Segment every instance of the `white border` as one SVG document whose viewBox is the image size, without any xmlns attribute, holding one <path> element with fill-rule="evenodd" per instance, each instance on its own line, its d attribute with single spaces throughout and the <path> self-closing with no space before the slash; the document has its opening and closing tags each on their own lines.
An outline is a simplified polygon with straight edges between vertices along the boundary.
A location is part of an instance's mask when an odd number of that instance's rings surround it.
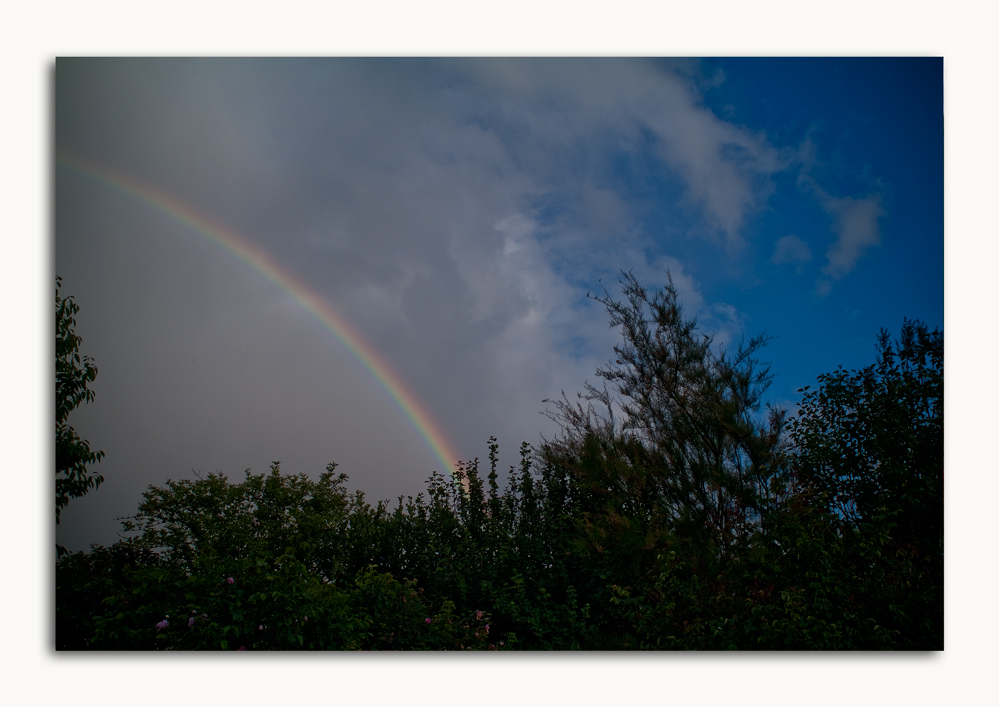
<svg viewBox="0 0 999 707">
<path fill-rule="evenodd" d="M 994 457 L 983 445 L 994 437 L 996 324 L 991 308 L 997 231 L 986 213 L 996 194 L 995 10 L 969 1 L 935 4 L 851 0 L 807 5 L 798 1 L 672 3 L 512 0 L 502 3 L 436 2 L 242 2 L 100 0 L 88 2 L 17 3 L 6 8 L 2 71 L 4 261 L 1 366 L 8 391 L 3 408 L 4 489 L 3 672 L 11 703 L 60 701 L 100 705 L 142 703 L 247 704 L 321 702 L 440 704 L 455 701 L 482 703 L 619 703 L 641 699 L 665 702 L 832 705 L 841 703 L 980 704 L 995 690 L 985 685 L 992 668 L 997 624 L 992 606 L 996 583 L 991 540 L 997 486 Z M 945 56 L 946 165 L 947 579 L 945 653 L 903 656 L 859 655 L 611 655 L 451 656 L 251 656 L 243 666 L 231 657 L 54 655 L 51 649 L 51 507 L 47 391 L 51 391 L 48 338 L 53 263 L 50 202 L 53 62 L 58 55 L 895 55 Z"/>
</svg>

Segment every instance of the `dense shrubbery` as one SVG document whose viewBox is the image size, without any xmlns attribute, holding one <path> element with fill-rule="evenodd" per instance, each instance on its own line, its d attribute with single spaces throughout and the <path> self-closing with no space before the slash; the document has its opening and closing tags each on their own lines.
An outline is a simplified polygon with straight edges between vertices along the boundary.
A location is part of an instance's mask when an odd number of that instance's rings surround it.
<svg viewBox="0 0 999 707">
<path fill-rule="evenodd" d="M 486 647 L 488 617 L 471 611 L 460 617 L 451 601 L 430 602 L 412 580 L 398 580 L 372 565 L 356 566 L 354 541 L 363 548 L 374 528 L 387 518 L 383 506 L 371 508 L 359 493 L 350 497 L 343 488 L 344 475 L 334 476 L 332 465 L 317 483 L 304 476 L 283 476 L 276 462 L 267 476 L 247 475 L 243 483 L 232 483 L 220 474 L 193 481 L 168 482 L 166 488 L 149 490 L 135 517 L 123 521 L 124 530 L 140 533 L 109 547 L 62 557 L 57 568 L 57 647 L 69 649 L 246 649 L 250 650 L 453 649 Z"/>
<path fill-rule="evenodd" d="M 475 460 L 459 467 L 453 480 L 434 474 L 425 495 L 372 506 L 330 467 L 318 480 L 283 475 L 276 461 L 269 474 L 234 483 L 218 475 L 149 489 L 136 514 L 123 523 L 132 536 L 111 547 L 63 556 L 57 567 L 57 647 L 63 649 L 261 649 L 598 650 L 673 649 L 943 649 L 942 396 L 942 335 L 907 321 L 895 346 L 881 333 L 878 363 L 861 371 L 822 375 L 817 390 L 805 389 L 797 420 L 760 408 L 769 373 L 753 359 L 762 337 L 730 356 L 717 350 L 682 313 L 672 284 L 651 296 L 629 276 L 624 304 L 600 297 L 624 335 L 613 363 L 598 372 L 606 387 L 589 387 L 582 403 L 558 400 L 550 412 L 563 431 L 534 449 L 525 444 L 503 490 L 499 487 L 498 446 L 490 439 L 488 472 Z"/>
</svg>

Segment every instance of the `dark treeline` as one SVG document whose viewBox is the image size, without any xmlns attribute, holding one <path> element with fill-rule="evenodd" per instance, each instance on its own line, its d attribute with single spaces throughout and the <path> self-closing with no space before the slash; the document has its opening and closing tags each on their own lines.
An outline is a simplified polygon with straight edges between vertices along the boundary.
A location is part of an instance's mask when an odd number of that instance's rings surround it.
<svg viewBox="0 0 999 707">
<path fill-rule="evenodd" d="M 549 412 L 562 431 L 534 447 L 524 444 L 501 489 L 498 444 L 490 438 L 488 461 L 461 464 L 453 478 L 432 475 L 425 494 L 372 505 L 330 466 L 319 479 L 283 474 L 277 461 L 268 474 L 232 481 L 219 474 L 150 488 L 136 513 L 123 521 L 126 538 L 107 548 L 61 555 L 56 570 L 56 643 L 58 649 L 173 650 L 477 649 L 484 650 L 794 649 L 943 649 L 943 338 L 920 322 L 905 321 L 897 340 L 880 333 L 875 364 L 858 371 L 836 370 L 805 390 L 795 419 L 763 405 L 770 374 L 755 358 L 767 340 L 759 337 L 733 353 L 722 352 L 682 314 L 672 282 L 652 294 L 627 275 L 623 301 L 598 296 L 623 336 L 611 364 L 597 371 L 602 387 L 589 386 L 579 400 L 551 400 Z"/>
</svg>

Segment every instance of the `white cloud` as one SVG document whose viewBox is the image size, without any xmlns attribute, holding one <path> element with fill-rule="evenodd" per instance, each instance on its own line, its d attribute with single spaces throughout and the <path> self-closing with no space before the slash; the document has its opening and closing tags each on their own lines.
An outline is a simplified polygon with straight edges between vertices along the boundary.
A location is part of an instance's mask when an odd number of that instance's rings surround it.
<svg viewBox="0 0 999 707">
<path fill-rule="evenodd" d="M 833 279 L 839 279 L 853 270 L 860 258 L 868 248 L 880 244 L 879 220 L 885 213 L 880 196 L 873 194 L 861 199 L 850 197 L 835 198 L 831 197 L 825 199 L 823 204 L 827 212 L 835 219 L 833 228 L 838 238 L 826 253 L 828 262 L 823 268 L 823 273 Z"/>
<path fill-rule="evenodd" d="M 673 93 L 665 93 L 647 109 L 646 120 L 661 140 L 660 153 L 666 162 L 685 178 L 689 199 L 700 206 L 711 223 L 723 233 L 728 246 L 737 247 L 743 243 L 741 230 L 747 215 L 761 206 L 772 191 L 771 175 L 780 169 L 778 155 L 762 135 L 757 135 L 719 119 L 678 88 Z"/>
<path fill-rule="evenodd" d="M 812 258 L 812 254 L 808 245 L 801 239 L 794 235 L 788 235 L 781 238 L 776 242 L 771 262 L 778 265 L 785 264 L 797 264 L 798 273 L 802 271 L 804 263 L 809 262 Z"/>
<path fill-rule="evenodd" d="M 829 294 L 833 282 L 842 278 L 855 268 L 859 260 L 869 248 L 880 244 L 880 218 L 886 214 L 880 193 L 872 192 L 861 198 L 848 196 L 835 197 L 821 185 L 813 174 L 822 167 L 817 157 L 815 144 L 810 134 L 799 148 L 796 158 L 802 166 L 798 178 L 798 186 L 804 191 L 813 193 L 824 210 L 833 220 L 832 229 L 836 239 L 826 252 L 827 261 L 821 270 L 825 277 L 816 282 L 817 293 L 823 297 Z"/>
<path fill-rule="evenodd" d="M 559 179 L 584 184 L 603 159 L 594 147 L 613 140 L 616 147 L 640 155 L 654 154 L 666 168 L 681 178 L 688 205 L 698 211 L 710 229 L 720 232 L 729 247 L 735 248 L 742 244 L 741 230 L 747 215 L 762 206 L 773 189 L 771 176 L 786 166 L 786 161 L 764 136 L 718 118 L 703 103 L 692 82 L 669 67 L 642 60 L 541 61 L 503 60 L 469 64 L 466 71 L 482 80 L 496 104 L 489 116 L 505 129 L 515 131 L 523 138 L 516 156 L 547 181 L 553 176 L 548 169 L 559 169 Z M 567 163 L 577 169 L 564 173 Z"/>
</svg>

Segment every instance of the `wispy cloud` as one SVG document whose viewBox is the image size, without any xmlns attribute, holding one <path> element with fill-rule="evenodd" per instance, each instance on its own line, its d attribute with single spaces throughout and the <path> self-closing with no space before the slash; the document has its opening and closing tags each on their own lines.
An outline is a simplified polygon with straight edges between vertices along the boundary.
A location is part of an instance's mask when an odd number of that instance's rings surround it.
<svg viewBox="0 0 999 707">
<path fill-rule="evenodd" d="M 815 144 L 810 134 L 799 148 L 798 159 L 802 165 L 798 178 L 799 188 L 813 194 L 832 221 L 831 226 L 835 239 L 826 252 L 826 263 L 822 269 L 823 277 L 816 282 L 816 291 L 821 296 L 827 296 L 831 291 L 832 283 L 852 272 L 867 250 L 880 244 L 880 219 L 886 214 L 881 194 L 872 191 L 861 197 L 846 196 L 838 197 L 833 195 L 822 186 L 814 174 L 821 166 L 816 154 Z"/>
<path fill-rule="evenodd" d="M 798 273 L 802 272 L 804 264 L 808 262 L 812 259 L 811 249 L 803 240 L 794 235 L 788 235 L 781 238 L 776 242 L 771 262 L 778 265 L 785 264 L 796 264 Z"/>
<path fill-rule="evenodd" d="M 471 64 L 467 71 L 479 77 L 490 98 L 479 120 L 500 136 L 517 136 L 516 159 L 561 193 L 591 181 L 607 181 L 605 174 L 612 151 L 625 151 L 638 161 L 653 158 L 679 179 L 688 206 L 700 214 L 708 230 L 720 233 L 727 245 L 735 248 L 743 242 L 742 230 L 747 214 L 762 207 L 773 188 L 771 176 L 784 167 L 785 160 L 764 136 L 721 119 L 705 106 L 695 83 L 666 64 L 635 60 L 551 61 L 507 60 Z M 553 181 L 552 167 L 559 172 L 560 185 Z"/>
<path fill-rule="evenodd" d="M 826 253 L 828 262 L 823 268 L 823 273 L 834 279 L 839 279 L 853 270 L 860 258 L 867 249 L 880 243 L 879 219 L 885 214 L 880 195 L 873 194 L 861 199 L 851 197 L 827 198 L 824 203 L 827 212 L 835 218 L 834 229 L 837 239 Z"/>
</svg>

